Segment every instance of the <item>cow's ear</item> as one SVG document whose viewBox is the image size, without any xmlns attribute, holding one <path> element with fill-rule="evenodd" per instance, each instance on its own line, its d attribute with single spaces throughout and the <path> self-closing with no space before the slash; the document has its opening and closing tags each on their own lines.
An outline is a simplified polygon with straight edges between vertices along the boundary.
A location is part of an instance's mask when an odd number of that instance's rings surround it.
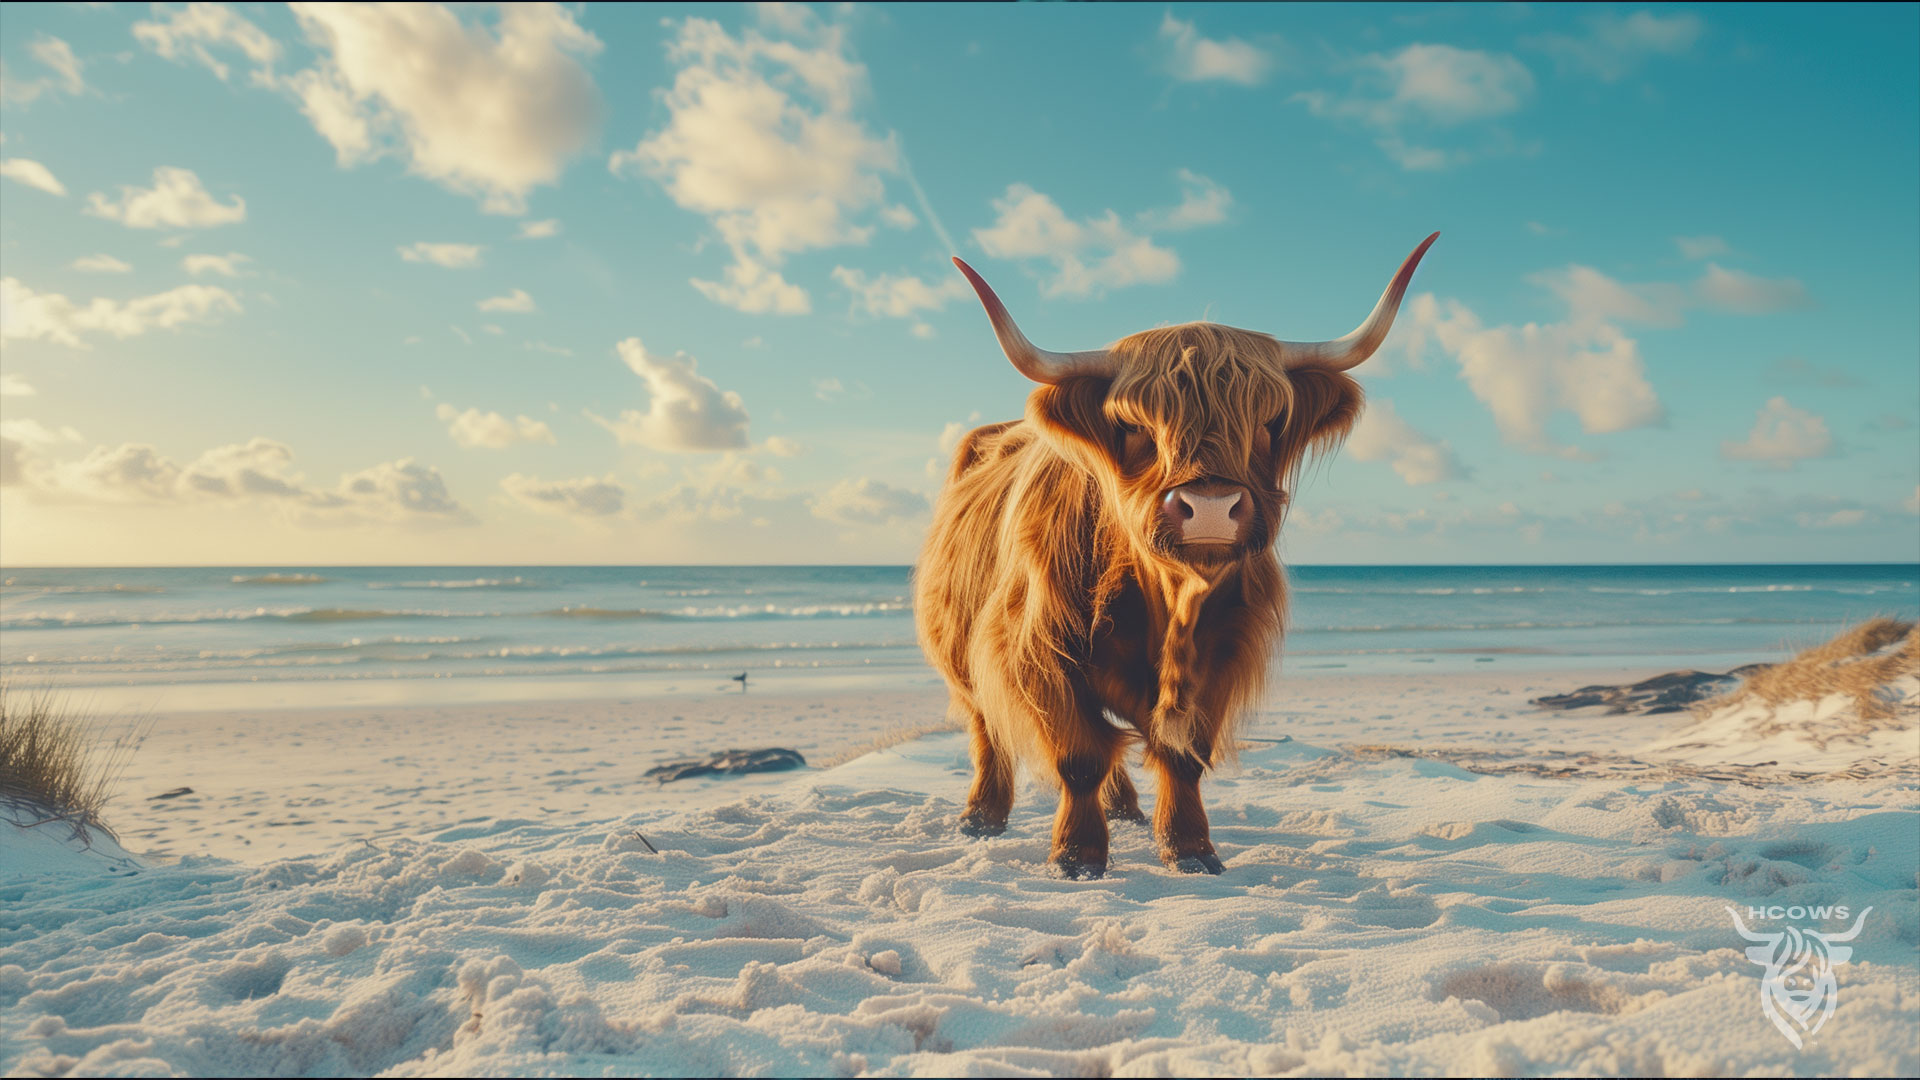
<svg viewBox="0 0 1920 1080">
<path fill-rule="evenodd" d="M 1288 411 L 1269 425 L 1275 473 L 1275 487 L 1288 490 L 1306 460 L 1332 452 L 1343 442 L 1357 421 L 1364 403 L 1364 392 L 1356 381 L 1342 373 L 1307 368 L 1289 372 L 1293 401 Z"/>
<path fill-rule="evenodd" d="M 1067 378 L 1059 383 L 1040 387 L 1029 397 L 1029 416 L 1046 431 L 1071 443 L 1099 453 L 1108 460 L 1113 460 L 1119 452 L 1120 433 L 1106 416 L 1103 407 L 1111 384 L 1109 379 L 1091 376 Z"/>
</svg>

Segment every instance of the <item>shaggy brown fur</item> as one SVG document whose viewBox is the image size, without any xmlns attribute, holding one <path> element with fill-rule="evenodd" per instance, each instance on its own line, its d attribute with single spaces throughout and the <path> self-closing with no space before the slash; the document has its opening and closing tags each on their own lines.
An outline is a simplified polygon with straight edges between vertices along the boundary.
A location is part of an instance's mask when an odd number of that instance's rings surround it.
<svg viewBox="0 0 1920 1080">
<path fill-rule="evenodd" d="M 1344 373 L 1286 369 L 1279 343 L 1267 335 L 1204 322 L 1145 331 L 1114 344 L 1115 377 L 1077 376 L 1032 392 L 1024 420 L 979 427 L 959 445 L 915 578 L 916 614 L 923 648 L 950 685 L 954 713 L 969 727 L 976 772 L 962 826 L 976 836 L 1004 831 L 1018 759 L 1062 785 L 1051 859 L 1070 876 L 1098 876 L 1107 865 L 1108 818 L 1144 820 L 1122 753 L 1136 740 L 1160 783 L 1153 825 L 1165 863 L 1186 871 L 1220 872 L 1197 785 L 1204 770 L 1233 748 L 1232 726 L 1257 698 L 1282 631 L 1287 589 L 1273 547 L 1291 484 L 1306 458 L 1337 446 L 1360 414 L 1362 390 Z M 1238 544 L 1182 548 L 1159 509 L 1165 491 L 1195 482 L 1242 486 L 1255 513 Z"/>
</svg>

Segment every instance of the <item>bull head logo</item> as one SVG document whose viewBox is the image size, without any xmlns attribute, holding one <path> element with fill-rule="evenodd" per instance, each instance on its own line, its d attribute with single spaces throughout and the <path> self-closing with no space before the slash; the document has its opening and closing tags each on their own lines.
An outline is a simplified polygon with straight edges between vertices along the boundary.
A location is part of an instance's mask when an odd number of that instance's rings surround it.
<svg viewBox="0 0 1920 1080">
<path fill-rule="evenodd" d="M 1850 960 L 1853 948 L 1839 943 L 1852 941 L 1860 932 L 1870 908 L 1863 909 L 1850 930 L 1830 935 L 1789 925 L 1779 932 L 1757 933 L 1747 928 L 1734 908 L 1726 907 L 1741 935 L 1755 945 L 1744 950 L 1750 960 L 1766 969 L 1761 981 L 1762 1011 L 1797 1049 L 1803 1049 L 1804 1037 L 1815 1035 L 1837 1008 L 1837 987 L 1833 968 Z"/>
</svg>

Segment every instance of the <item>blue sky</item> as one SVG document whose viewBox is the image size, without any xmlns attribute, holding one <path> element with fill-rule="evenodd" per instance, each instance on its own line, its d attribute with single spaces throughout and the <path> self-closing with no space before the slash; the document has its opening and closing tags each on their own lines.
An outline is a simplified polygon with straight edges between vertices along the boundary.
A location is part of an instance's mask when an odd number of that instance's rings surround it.
<svg viewBox="0 0 1920 1080">
<path fill-rule="evenodd" d="M 1043 347 L 1085 349 L 1154 325 L 1205 318 L 1300 339 L 1335 337 L 1360 321 L 1407 250 L 1440 230 L 1386 348 L 1358 371 L 1373 404 L 1348 447 L 1299 491 L 1280 548 L 1294 563 L 1914 561 L 1920 547 L 1920 9 L 1910 5 L 1634 7 L 1216 6 L 340 6 L 11 5 L 0 31 L 0 162 L 0 558 L 8 563 L 617 562 L 911 562 L 956 433 L 1019 413 L 1029 385 L 1006 363 L 947 256 L 972 261 Z"/>
</svg>

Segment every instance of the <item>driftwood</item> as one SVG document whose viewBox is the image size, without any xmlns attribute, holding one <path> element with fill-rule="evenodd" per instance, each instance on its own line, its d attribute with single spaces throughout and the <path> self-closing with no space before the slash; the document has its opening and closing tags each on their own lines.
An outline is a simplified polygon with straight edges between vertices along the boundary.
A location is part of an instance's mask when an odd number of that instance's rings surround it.
<svg viewBox="0 0 1920 1080">
<path fill-rule="evenodd" d="M 1735 689 L 1746 675 L 1768 665 L 1752 664 L 1736 668 L 1724 674 L 1715 674 L 1692 670 L 1671 672 L 1626 685 L 1590 685 L 1566 694 L 1544 696 L 1532 700 L 1532 704 L 1545 708 L 1566 710 L 1590 706 L 1605 706 L 1609 714 L 1635 713 L 1649 715 L 1683 711 L 1695 704 L 1721 695 Z"/>
<path fill-rule="evenodd" d="M 784 770 L 806 767 L 805 759 L 798 751 L 782 748 L 766 748 L 753 750 L 734 749 L 716 752 L 704 761 L 685 761 L 665 763 L 648 770 L 644 775 L 655 779 L 661 784 L 690 777 L 721 774 L 738 774 Z"/>
</svg>

